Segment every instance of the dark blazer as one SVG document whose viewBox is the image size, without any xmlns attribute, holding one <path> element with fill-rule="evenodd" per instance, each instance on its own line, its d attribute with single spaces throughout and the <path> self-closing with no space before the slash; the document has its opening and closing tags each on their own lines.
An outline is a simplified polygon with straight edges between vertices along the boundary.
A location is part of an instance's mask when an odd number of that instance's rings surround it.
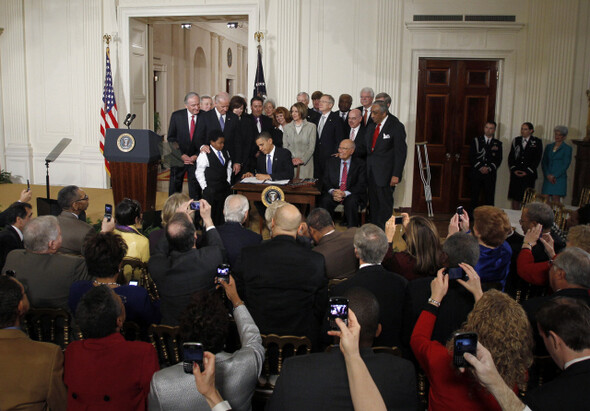
<svg viewBox="0 0 590 411">
<path fill-rule="evenodd" d="M 366 199 L 366 190 L 367 186 L 366 173 L 366 166 L 363 159 L 351 157 L 350 167 L 348 171 L 347 178 L 346 191 L 350 191 L 351 194 L 356 194 L 362 199 Z M 340 175 L 340 169 L 341 159 L 336 157 L 332 157 L 327 160 L 327 162 L 322 180 L 323 186 L 323 191 L 326 192 L 331 189 L 339 189 Z"/>
<path fill-rule="evenodd" d="M 361 119 L 361 124 L 366 127 L 367 127 L 371 124 L 375 124 L 374 123 L 370 114 L 368 114 L 367 117 L 367 122 L 365 125 Z M 358 106 L 360 107 L 355 108 L 361 111 L 361 117 L 363 116 L 363 112 L 364 108 L 363 106 Z"/>
<path fill-rule="evenodd" d="M 343 278 L 348 278 L 353 276 L 356 272 L 358 268 L 358 260 L 355 254 L 354 247 L 354 236 L 356 232 L 356 227 L 342 231 L 336 231 L 321 238 L 319 242 L 313 249 L 313 251 L 321 254 L 325 257 L 326 275 L 328 279 Z"/>
<path fill-rule="evenodd" d="M 310 122 L 314 123 L 317 127 L 318 126 L 320 117 L 321 117 L 320 113 L 319 113 L 312 108 L 308 108 L 308 112 L 306 118 L 307 121 Z"/>
<path fill-rule="evenodd" d="M 57 253 L 53 254 L 38 254 L 22 249 L 10 251 L 7 257 L 2 273 L 9 269 L 14 270 L 17 278 L 25 287 L 31 305 L 36 308 L 61 308 L 69 312 L 68 301 L 70 288 L 73 282 L 80 280 L 90 280 L 85 262 L 82 257 Z"/>
<path fill-rule="evenodd" d="M 251 119 L 251 123 L 253 128 L 254 135 L 257 136 L 262 132 L 267 132 L 271 133 L 274 127 L 271 118 L 266 116 L 267 115 L 261 115 L 260 118 L 261 128 L 261 132 L 259 132 L 257 127 L 256 118 L 254 115 L 250 114 L 244 114 L 244 116 L 248 115 Z"/>
<path fill-rule="evenodd" d="M 93 226 L 79 219 L 72 213 L 68 211 L 63 211 L 58 217 L 57 216 L 62 235 L 62 245 L 58 251 L 67 254 L 81 255 L 84 240 L 89 233 L 94 232 Z"/>
<path fill-rule="evenodd" d="M 537 169 L 541 161 L 543 153 L 543 147 L 541 139 L 531 135 L 527 144 L 524 150 L 522 150 L 522 143 L 523 137 L 519 136 L 512 141 L 511 148 L 508 159 L 508 164 L 512 174 L 516 171 L 523 171 L 537 179 Z"/>
<path fill-rule="evenodd" d="M 358 136 L 355 141 L 360 156 L 366 155 L 367 171 L 367 176 L 372 176 L 376 185 L 382 187 L 389 186 L 392 177 L 395 176 L 401 180 L 406 159 L 407 151 L 405 126 L 393 115 L 389 115 L 377 138 L 374 151 L 371 151 L 373 135 L 376 127 L 375 123 L 370 123 L 367 127 L 365 132 L 362 136 Z"/>
<path fill-rule="evenodd" d="M 293 179 L 294 175 L 294 168 L 292 162 L 292 156 L 290 150 L 283 148 L 275 147 L 272 165 L 272 180 L 280 180 Z M 261 152 L 257 159 L 256 173 L 267 174 L 266 167 L 266 156 Z"/>
<path fill-rule="evenodd" d="M 335 347 L 331 352 L 291 357 L 286 360 L 283 367 L 267 409 L 273 411 L 278 410 L 285 411 L 296 410 L 341 411 L 354 409 L 352 402 L 344 358 L 339 348 Z M 388 354 L 375 354 L 369 349 L 365 348 L 360 350 L 361 356 L 367 367 L 371 376 L 380 392 L 388 410 L 417 410 L 416 377 L 414 367 L 410 362 L 399 357 Z"/>
<path fill-rule="evenodd" d="M 156 254 L 151 257 L 148 265 L 149 271 L 158 288 L 161 300 L 162 324 L 173 325 L 178 325 L 179 317 L 189 303 L 192 294 L 197 291 L 214 289 L 215 285 L 214 280 L 217 273 L 217 266 L 223 262 L 223 242 L 215 228 L 205 232 L 207 246 L 198 249 L 194 248 L 186 252 L 170 251 L 166 253 L 167 243 L 163 246 L 165 238 L 158 245 Z"/>
<path fill-rule="evenodd" d="M 202 113 L 197 114 L 195 131 L 193 135 L 193 140 L 190 139 L 190 132 L 188 120 L 188 109 L 182 109 L 174 112 L 171 116 L 167 137 L 167 141 L 170 143 L 176 142 L 177 143 L 182 154 L 192 156 L 198 153 L 200 146 L 197 141 L 197 130 L 201 121 Z"/>
<path fill-rule="evenodd" d="M 239 293 L 244 300 L 262 334 L 275 333 L 281 335 L 307 335 L 314 343 L 317 339 L 320 322 L 327 304 L 327 280 L 324 273 L 324 257 L 296 243 L 294 238 L 284 235 L 279 235 L 262 244 L 243 248 L 235 275 Z"/>
<path fill-rule="evenodd" d="M 528 392 L 523 401 L 534 411 L 552 410 L 586 410 L 590 401 L 590 368 L 590 360 L 586 360 L 572 364 L 553 380 L 545 383 L 540 387 L 532 391 Z"/>
<path fill-rule="evenodd" d="M 342 125 L 342 121 L 336 112 L 330 112 L 322 129 L 321 135 L 319 132 L 319 125 L 317 131 L 318 132 L 314 154 L 314 174 L 321 176 L 327 160 L 334 154 L 338 152 L 338 147 L 340 142 L 344 137 Z M 318 169 L 321 173 L 317 173 Z"/>
<path fill-rule="evenodd" d="M 262 236 L 244 227 L 240 223 L 234 222 L 227 222 L 216 228 L 222 240 L 228 256 L 229 263 L 232 268 L 234 268 L 243 247 L 260 244 L 262 241 Z"/>
<path fill-rule="evenodd" d="M 0 269 L 4 266 L 8 253 L 13 250 L 18 249 L 23 249 L 24 245 L 19 235 L 12 225 L 7 225 L 4 230 L 0 232 Z M 4 274 L 3 270 L 0 274 Z"/>
<path fill-rule="evenodd" d="M 258 150 L 255 140 L 258 133 L 255 134 L 251 116 L 244 114 L 240 117 L 238 117 L 238 123 L 239 133 L 242 144 L 242 172 L 251 172 L 255 169 L 256 160 L 255 155 Z"/>
<path fill-rule="evenodd" d="M 473 139 L 470 148 L 470 163 L 472 167 L 472 172 L 479 172 L 480 167 L 489 167 L 492 174 L 495 174 L 502 161 L 502 142 L 494 137 L 490 142 L 490 146 L 486 145 L 484 136 L 478 136 Z"/>
<path fill-rule="evenodd" d="M 374 265 L 359 269 L 353 277 L 341 283 L 334 286 L 330 292 L 330 296 L 340 296 L 347 290 L 353 287 L 361 287 L 367 289 L 375 295 L 379 303 L 380 309 L 380 322 L 382 326 L 382 334 L 373 341 L 375 346 L 401 346 L 402 315 L 405 291 L 408 282 L 402 277 L 397 274 L 387 271 L 380 265 Z"/>
<path fill-rule="evenodd" d="M 228 150 L 234 164 L 242 164 L 243 160 L 243 149 L 238 117 L 233 112 L 227 111 L 223 132 L 225 139 L 225 144 L 224 148 Z M 214 108 L 209 111 L 202 114 L 196 130 L 198 147 L 209 144 L 209 133 L 214 130 L 222 130 L 217 115 L 217 110 Z"/>
</svg>

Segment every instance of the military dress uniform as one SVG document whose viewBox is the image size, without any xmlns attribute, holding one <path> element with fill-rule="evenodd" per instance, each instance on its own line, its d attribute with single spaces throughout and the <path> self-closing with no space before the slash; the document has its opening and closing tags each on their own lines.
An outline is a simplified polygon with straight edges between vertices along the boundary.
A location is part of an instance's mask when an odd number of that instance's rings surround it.
<svg viewBox="0 0 590 411">
<path fill-rule="evenodd" d="M 497 171 L 502 161 L 502 142 L 492 137 L 487 144 L 484 136 L 478 136 L 473 139 L 470 149 L 470 163 L 472 167 L 471 176 L 471 208 L 472 210 L 479 206 L 479 200 L 481 191 L 483 190 L 484 196 L 484 205 L 494 205 L 495 188 Z M 485 175 L 479 170 L 483 167 L 489 167 L 489 172 Z"/>
<path fill-rule="evenodd" d="M 543 147 L 541 139 L 531 135 L 523 148 L 523 136 L 514 137 L 508 159 L 508 163 L 510 170 L 510 182 L 508 196 L 511 199 L 521 202 L 523 198 L 524 193 L 527 188 L 534 188 L 537 177 L 537 169 L 541 161 L 543 153 Z M 515 176 L 515 171 L 523 171 L 527 174 L 522 177 Z"/>
</svg>

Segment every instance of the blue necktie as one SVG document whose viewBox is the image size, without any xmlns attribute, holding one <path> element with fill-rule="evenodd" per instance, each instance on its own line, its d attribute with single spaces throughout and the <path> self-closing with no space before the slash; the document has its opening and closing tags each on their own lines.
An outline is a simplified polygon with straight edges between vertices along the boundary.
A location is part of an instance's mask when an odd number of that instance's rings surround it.
<svg viewBox="0 0 590 411">
<path fill-rule="evenodd" d="M 222 131 L 224 131 L 224 122 L 222 114 L 219 118 L 220 126 Z"/>
<path fill-rule="evenodd" d="M 222 165 L 225 165 L 225 162 L 223 157 L 220 151 L 217 152 L 218 156 L 218 157 Z"/>
<path fill-rule="evenodd" d="M 267 154 L 267 167 L 266 165 L 267 170 L 267 174 L 271 175 L 272 173 L 272 168 L 271 155 L 269 154 Z"/>
</svg>

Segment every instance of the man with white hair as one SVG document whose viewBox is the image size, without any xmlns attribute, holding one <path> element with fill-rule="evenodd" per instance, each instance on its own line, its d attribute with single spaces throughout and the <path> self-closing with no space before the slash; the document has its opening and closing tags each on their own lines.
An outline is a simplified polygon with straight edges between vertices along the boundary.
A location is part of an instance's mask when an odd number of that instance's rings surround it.
<svg viewBox="0 0 590 411">
<path fill-rule="evenodd" d="M 375 94 L 373 89 L 369 87 L 364 87 L 360 92 L 360 98 L 361 106 L 357 107 L 362 113 L 362 123 L 366 128 L 369 124 L 373 122 L 371 115 L 372 106 Z"/>
<path fill-rule="evenodd" d="M 31 220 L 24 229 L 24 243 L 25 249 L 13 250 L 8 255 L 3 270 L 13 270 L 17 279 L 24 285 L 31 305 L 36 308 L 61 308 L 69 312 L 68 301 L 70 287 L 73 282 L 80 280 L 91 280 L 83 257 L 56 253 L 61 246 L 62 240 L 60 227 L 57 218 L 53 216 L 42 216 Z"/>
<path fill-rule="evenodd" d="M 239 194 L 227 196 L 224 205 L 223 212 L 225 223 L 217 228 L 225 247 L 230 265 L 234 267 L 242 249 L 247 246 L 260 244 L 262 240 L 262 236 L 242 226 L 248 221 L 249 209 L 249 203 L 246 197 Z"/>
<path fill-rule="evenodd" d="M 320 113 L 309 107 L 310 98 L 308 93 L 302 91 L 297 94 L 297 102 L 300 102 L 304 104 L 308 109 L 308 113 L 306 119 L 309 122 L 314 123 L 317 127 L 319 123 L 319 121 L 321 117 Z"/>
</svg>

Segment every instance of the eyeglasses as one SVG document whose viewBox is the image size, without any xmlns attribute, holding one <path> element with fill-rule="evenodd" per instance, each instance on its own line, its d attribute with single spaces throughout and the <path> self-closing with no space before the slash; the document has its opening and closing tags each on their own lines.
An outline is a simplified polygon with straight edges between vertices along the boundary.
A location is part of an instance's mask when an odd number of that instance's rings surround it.
<svg viewBox="0 0 590 411">
<path fill-rule="evenodd" d="M 89 199 L 88 195 L 85 195 L 84 197 L 77 200 L 74 202 L 85 201 L 89 200 Z"/>
</svg>

